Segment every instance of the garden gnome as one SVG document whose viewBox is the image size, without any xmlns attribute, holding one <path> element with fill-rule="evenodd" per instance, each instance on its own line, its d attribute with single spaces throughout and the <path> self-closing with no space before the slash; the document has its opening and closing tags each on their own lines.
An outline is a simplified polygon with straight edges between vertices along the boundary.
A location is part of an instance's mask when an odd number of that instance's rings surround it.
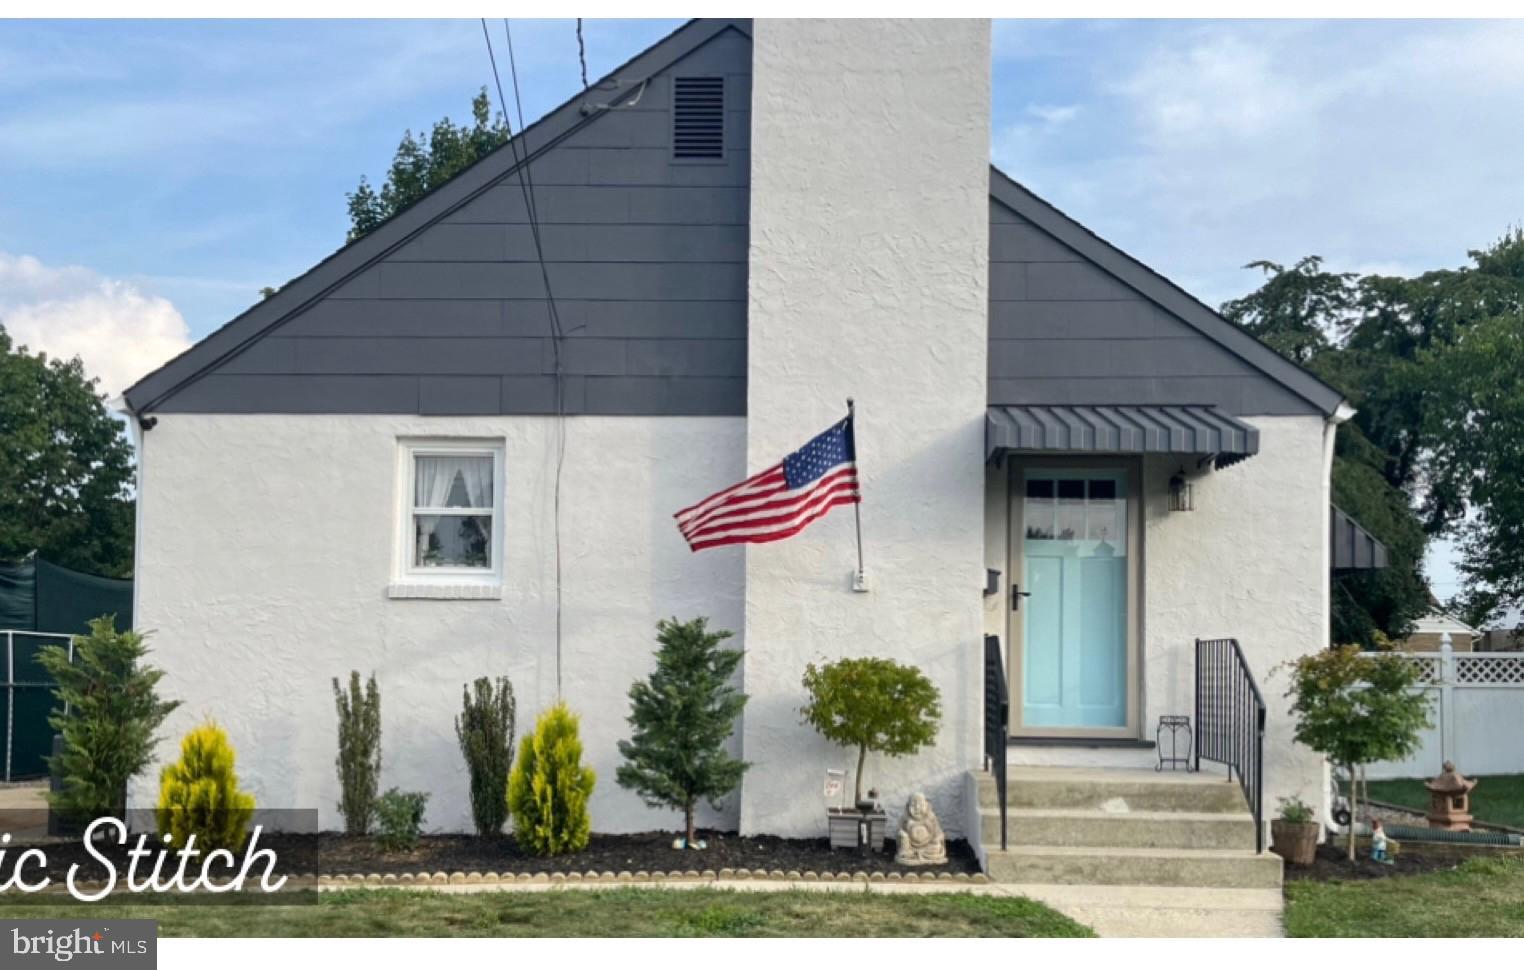
<svg viewBox="0 0 1524 970">
<path fill-rule="evenodd" d="M 1434 779 L 1424 783 L 1430 792 L 1431 803 L 1427 818 L 1431 827 L 1449 830 L 1469 832 L 1472 817 L 1469 811 L 1469 796 L 1478 781 L 1468 779 L 1456 771 L 1453 761 L 1445 761 L 1442 766 L 1442 773 Z"/>
<path fill-rule="evenodd" d="M 913 866 L 944 864 L 948 861 L 944 834 L 936 816 L 924 794 L 917 792 L 911 796 L 907 803 L 905 813 L 900 822 L 897 840 L 896 863 Z"/>
<path fill-rule="evenodd" d="M 1388 865 L 1394 864 L 1388 853 L 1388 839 L 1381 819 L 1374 819 L 1372 823 L 1371 848 L 1371 859 L 1376 862 Z"/>
</svg>

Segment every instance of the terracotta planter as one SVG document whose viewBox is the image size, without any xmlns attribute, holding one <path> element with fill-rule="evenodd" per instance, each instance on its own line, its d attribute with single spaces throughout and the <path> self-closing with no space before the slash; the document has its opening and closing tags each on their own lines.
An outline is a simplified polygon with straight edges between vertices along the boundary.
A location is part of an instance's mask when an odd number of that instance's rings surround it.
<svg viewBox="0 0 1524 970">
<path fill-rule="evenodd" d="M 1285 859 L 1289 864 L 1297 866 L 1310 866 L 1314 862 L 1320 825 L 1314 821 L 1302 823 L 1294 823 L 1281 820 L 1273 820 L 1271 825 L 1272 839 L 1272 851 Z"/>
</svg>

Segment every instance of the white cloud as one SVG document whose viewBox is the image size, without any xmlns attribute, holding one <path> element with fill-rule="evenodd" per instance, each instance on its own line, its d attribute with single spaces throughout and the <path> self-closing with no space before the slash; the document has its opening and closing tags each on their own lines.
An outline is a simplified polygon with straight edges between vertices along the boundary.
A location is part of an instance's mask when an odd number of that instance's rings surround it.
<svg viewBox="0 0 1524 970">
<path fill-rule="evenodd" d="M 144 292 L 132 282 L 107 278 L 82 266 L 50 266 L 28 255 L 14 256 L 0 251 L 0 321 L 16 342 L 58 358 L 81 357 L 88 375 L 100 378 L 99 390 L 113 396 L 191 344 L 189 328 L 178 310 L 165 298 Z"/>
<path fill-rule="evenodd" d="M 1524 127 L 1515 123 L 1524 93 L 1524 22 L 1362 23 L 1234 22 L 1133 27 L 1110 43 L 1092 31 L 1080 36 L 1098 44 L 1087 57 L 1088 92 L 1061 91 L 1039 100 L 1082 106 L 1076 117 L 1061 125 L 1042 124 L 1026 110 L 995 133 L 996 163 L 1080 220 L 1211 303 L 1238 295 L 1259 284 L 1258 274 L 1238 268 L 1261 257 L 1288 264 L 1309 253 L 1324 256 L 1330 269 L 1399 268 L 1410 272 L 1465 263 L 1467 249 L 1483 246 L 1524 218 L 1524 184 L 1512 170 L 1524 153 Z"/>
<path fill-rule="evenodd" d="M 1026 112 L 1044 122 L 1050 124 L 1062 124 L 1073 120 L 1078 114 L 1080 109 L 1078 105 L 1045 105 L 1033 104 L 1027 106 Z"/>
</svg>

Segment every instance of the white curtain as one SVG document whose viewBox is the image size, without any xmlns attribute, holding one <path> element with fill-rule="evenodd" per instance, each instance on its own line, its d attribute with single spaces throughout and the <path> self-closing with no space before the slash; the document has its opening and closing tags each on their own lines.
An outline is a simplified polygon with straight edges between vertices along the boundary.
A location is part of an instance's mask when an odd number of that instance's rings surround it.
<svg viewBox="0 0 1524 970">
<path fill-rule="evenodd" d="M 468 503 L 472 508 L 493 508 L 493 463 L 491 458 L 483 456 L 460 459 L 460 468 L 466 488 Z"/>
<path fill-rule="evenodd" d="M 418 456 L 415 478 L 415 505 L 419 507 L 441 508 L 451 504 L 479 508 L 492 508 L 492 458 L 485 456 Z M 451 503 L 450 498 L 457 477 L 463 482 L 466 494 L 465 503 Z"/>
<path fill-rule="evenodd" d="M 438 508 L 446 505 L 455 479 L 459 471 L 460 458 L 446 456 L 435 457 L 427 456 L 417 456 L 416 461 L 414 505 L 420 507 Z"/>
</svg>

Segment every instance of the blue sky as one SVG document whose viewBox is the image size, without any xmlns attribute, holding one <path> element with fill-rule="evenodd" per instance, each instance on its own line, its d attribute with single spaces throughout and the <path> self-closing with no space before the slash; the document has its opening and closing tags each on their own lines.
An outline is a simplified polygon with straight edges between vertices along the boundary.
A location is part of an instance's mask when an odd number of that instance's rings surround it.
<svg viewBox="0 0 1524 970">
<path fill-rule="evenodd" d="M 81 353 L 111 392 L 256 301 L 259 288 L 292 278 L 343 243 L 346 193 L 364 172 L 378 182 L 404 128 L 421 129 L 446 113 L 463 121 L 471 95 L 491 77 L 477 21 L 125 22 L 11 22 L 0 28 L 0 318 L 24 340 L 57 353 Z M 1079 220 L 1214 305 L 1256 285 L 1244 263 L 1261 257 L 1286 262 L 1316 252 L 1343 270 L 1409 272 L 1465 262 L 1465 253 L 1524 221 L 1524 124 L 1524 22 L 1023 22 L 997 22 L 994 42 L 992 155 L 997 164 Z M 572 21 L 523 21 L 513 26 L 527 117 L 537 117 L 579 87 Z M 678 21 L 587 21 L 589 70 L 595 78 L 669 31 Z"/>
</svg>

